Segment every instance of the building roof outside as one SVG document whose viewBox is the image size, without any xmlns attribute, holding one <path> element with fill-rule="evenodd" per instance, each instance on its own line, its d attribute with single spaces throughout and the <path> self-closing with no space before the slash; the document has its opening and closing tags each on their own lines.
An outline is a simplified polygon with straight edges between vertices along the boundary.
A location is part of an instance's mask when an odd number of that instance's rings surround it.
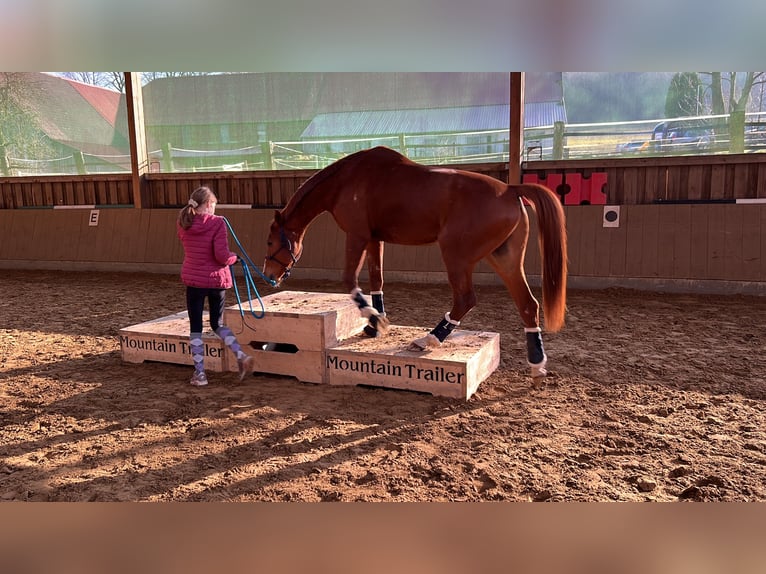
<svg viewBox="0 0 766 574">
<path fill-rule="evenodd" d="M 98 154 L 115 154 L 124 153 L 128 146 L 127 138 L 115 129 L 116 115 L 123 95 L 114 91 L 87 85 L 39 72 L 26 72 L 16 73 L 0 72 L 0 82 L 10 81 L 14 76 L 23 87 L 15 95 L 37 117 L 43 132 L 51 139 L 73 148 L 89 153 Z"/>
<path fill-rule="evenodd" d="M 509 73 L 425 72 L 380 73 L 356 72 L 312 73 L 286 72 L 282 73 L 250 73 L 162 78 L 154 80 L 143 87 L 145 121 L 148 126 L 226 124 L 291 121 L 312 121 L 320 114 L 368 111 L 456 108 L 475 106 L 492 106 L 508 104 L 510 95 Z M 526 73 L 526 103 L 563 102 L 562 73 Z"/>
<path fill-rule="evenodd" d="M 155 80 L 143 87 L 146 126 L 300 121 L 311 122 L 303 137 L 362 134 L 421 133 L 502 129 L 508 125 L 508 108 L 510 81 L 508 73 L 467 73 L 463 72 L 391 73 L 253 73 L 174 77 Z M 42 129 L 49 138 L 76 149 L 97 155 L 124 154 L 128 144 L 125 94 L 39 72 L 18 73 L 26 88 L 20 96 L 40 120 Z M 555 120 L 565 120 L 561 73 L 526 73 L 525 126 L 551 125 Z M 0 72 L 0 82 L 10 77 L 10 72 Z"/>
<path fill-rule="evenodd" d="M 495 130 L 508 130 L 510 122 L 510 105 L 493 105 L 452 108 L 341 112 L 320 114 L 315 117 L 301 135 L 301 139 L 380 136 L 403 134 L 448 133 Z M 556 121 L 565 121 L 565 112 L 562 102 L 543 102 L 525 104 L 525 127 L 552 125 Z"/>
<path fill-rule="evenodd" d="M 121 100 L 125 98 L 120 92 L 68 79 L 65 79 L 84 99 L 90 103 L 97 112 L 112 126 L 116 126 Z"/>
<path fill-rule="evenodd" d="M 99 111 L 75 86 L 73 82 L 43 73 L 33 72 L 9 73 L 5 72 L 0 74 L 0 82 L 16 80 L 22 87 L 13 95 L 18 99 L 22 99 L 27 108 L 36 114 L 47 134 L 56 139 L 64 139 L 75 140 L 77 135 L 88 131 L 87 124 L 102 124 L 98 127 L 113 127 Z M 118 102 L 121 95 L 113 91 Z"/>
</svg>

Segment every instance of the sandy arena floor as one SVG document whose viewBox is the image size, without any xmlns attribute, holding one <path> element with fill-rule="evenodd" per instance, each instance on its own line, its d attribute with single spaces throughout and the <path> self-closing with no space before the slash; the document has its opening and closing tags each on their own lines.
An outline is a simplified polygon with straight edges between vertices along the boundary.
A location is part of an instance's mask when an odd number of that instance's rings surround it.
<svg viewBox="0 0 766 574">
<path fill-rule="evenodd" d="M 713 501 L 766 501 L 766 298 L 660 294 L 622 290 L 570 291 L 567 325 L 561 333 L 544 335 L 551 375 L 543 388 L 535 390 L 528 379 L 521 322 L 509 297 L 501 286 L 479 286 L 479 303 L 461 325 L 463 329 L 500 332 L 501 364 L 468 402 L 403 391 L 307 384 L 288 377 L 256 375 L 239 384 L 234 373 L 210 373 L 211 386 L 195 389 L 188 384 L 191 367 L 157 363 L 123 364 L 117 334 L 120 328 L 184 310 L 183 288 L 175 275 L 4 271 L 0 286 L 0 500 L 43 501 Z M 394 324 L 433 327 L 448 309 L 452 297 L 446 285 L 387 284 L 385 288 L 388 315 Z M 290 280 L 284 289 L 341 293 L 340 283 Z"/>
</svg>

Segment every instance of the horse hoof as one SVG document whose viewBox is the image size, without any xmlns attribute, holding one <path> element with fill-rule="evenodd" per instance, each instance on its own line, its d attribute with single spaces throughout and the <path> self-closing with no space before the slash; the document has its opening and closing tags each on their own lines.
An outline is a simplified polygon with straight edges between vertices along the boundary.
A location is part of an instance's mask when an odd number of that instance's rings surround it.
<svg viewBox="0 0 766 574">
<path fill-rule="evenodd" d="M 377 337 L 379 333 L 378 329 L 377 329 L 371 325 L 367 324 L 369 325 L 365 325 L 363 330 L 365 335 L 371 338 L 375 338 Z"/>
<path fill-rule="evenodd" d="M 388 330 L 390 325 L 390 321 L 385 314 L 379 314 L 377 317 L 377 326 L 376 324 L 377 329 L 381 334 L 385 334 Z"/>
<path fill-rule="evenodd" d="M 411 342 L 407 350 L 419 351 L 423 351 L 429 348 L 434 348 L 440 346 L 440 342 L 437 337 L 429 333 L 427 336 L 417 339 Z"/>
<path fill-rule="evenodd" d="M 543 360 L 539 363 L 535 364 L 529 363 L 528 364 L 530 368 L 530 374 L 533 380 L 536 379 L 544 379 L 547 375 L 546 365 L 547 363 L 547 357 L 544 356 Z"/>
<path fill-rule="evenodd" d="M 374 314 L 369 317 L 369 324 L 368 326 L 377 331 L 381 334 L 386 334 L 391 323 L 384 314 Z"/>
<path fill-rule="evenodd" d="M 536 365 L 530 364 L 532 384 L 532 389 L 538 389 L 542 388 L 545 384 L 547 376 L 547 371 L 545 367 L 546 362 L 544 361 Z"/>
<path fill-rule="evenodd" d="M 545 384 L 546 377 L 544 376 L 538 376 L 532 378 L 532 388 L 538 390 L 536 389 L 541 389 Z"/>
</svg>

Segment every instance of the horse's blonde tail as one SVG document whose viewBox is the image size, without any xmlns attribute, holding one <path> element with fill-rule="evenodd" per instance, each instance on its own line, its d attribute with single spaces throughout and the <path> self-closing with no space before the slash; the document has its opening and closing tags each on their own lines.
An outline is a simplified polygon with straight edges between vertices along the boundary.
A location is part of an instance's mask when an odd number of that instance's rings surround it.
<svg viewBox="0 0 766 574">
<path fill-rule="evenodd" d="M 561 203 L 557 195 L 548 188 L 538 184 L 522 184 L 515 187 L 519 195 L 531 201 L 537 216 L 542 264 L 542 293 L 544 317 L 547 330 L 555 332 L 563 327 L 566 307 L 567 259 L 567 238 L 565 216 Z"/>
</svg>

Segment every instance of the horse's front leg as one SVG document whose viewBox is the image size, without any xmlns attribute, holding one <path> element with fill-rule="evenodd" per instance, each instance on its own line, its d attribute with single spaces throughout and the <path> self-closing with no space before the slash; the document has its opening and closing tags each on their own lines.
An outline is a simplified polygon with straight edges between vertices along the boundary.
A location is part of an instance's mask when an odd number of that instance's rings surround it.
<svg viewBox="0 0 766 574">
<path fill-rule="evenodd" d="M 366 241 L 347 234 L 345 266 L 343 276 L 343 283 L 349 291 L 352 299 L 357 305 L 362 315 L 368 319 L 369 323 L 365 328 L 365 333 L 371 336 L 375 336 L 380 332 L 385 332 L 389 324 L 385 316 L 375 307 L 368 304 L 358 283 L 358 277 L 365 259 L 368 245 Z M 382 255 L 382 243 L 377 256 L 374 252 L 371 256 L 379 262 Z M 376 242 L 368 244 L 374 247 Z M 381 285 L 382 283 L 382 268 L 381 270 Z"/>
<path fill-rule="evenodd" d="M 384 243 L 381 241 L 370 241 L 366 247 L 369 276 L 370 290 L 373 308 L 377 311 L 377 315 L 371 315 L 369 323 L 364 329 L 365 334 L 372 338 L 377 337 L 379 333 L 385 333 L 389 326 L 389 322 L 386 316 L 383 294 L 383 261 Z"/>
<path fill-rule="evenodd" d="M 472 281 L 473 265 L 468 268 L 461 268 L 448 271 L 448 278 L 453 291 L 453 304 L 452 308 L 429 334 L 412 342 L 409 347 L 410 350 L 423 350 L 440 346 L 459 324 L 462 319 L 476 304 L 477 300 Z"/>
</svg>

